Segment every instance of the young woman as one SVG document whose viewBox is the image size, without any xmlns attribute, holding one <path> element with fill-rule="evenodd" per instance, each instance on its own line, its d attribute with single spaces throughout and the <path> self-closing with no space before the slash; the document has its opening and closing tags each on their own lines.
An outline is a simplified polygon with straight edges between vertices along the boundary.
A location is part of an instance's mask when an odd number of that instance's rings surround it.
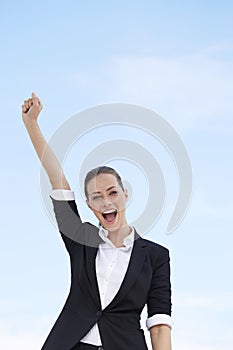
<svg viewBox="0 0 233 350">
<path fill-rule="evenodd" d="M 147 327 L 150 331 L 152 350 L 171 350 L 171 295 L 169 253 L 167 249 L 155 243 L 140 237 L 135 228 L 128 226 L 125 214 L 127 194 L 119 175 L 114 169 L 104 166 L 91 170 L 87 175 L 85 181 L 86 202 L 97 218 L 100 224 L 99 228 L 89 223 L 81 221 L 74 198 L 74 195 L 56 157 L 41 133 L 37 120 L 42 109 L 42 105 L 38 97 L 32 92 L 32 97 L 24 101 L 22 108 L 22 115 L 23 121 L 39 158 L 48 175 L 52 188 L 51 196 L 60 233 L 70 257 L 71 267 L 71 285 L 69 294 L 65 304 L 57 320 L 43 346 L 42 350 L 76 350 L 80 349 L 93 350 L 146 350 L 147 347 L 143 331 L 140 327 L 140 315 L 146 304 L 148 312 Z"/>
</svg>

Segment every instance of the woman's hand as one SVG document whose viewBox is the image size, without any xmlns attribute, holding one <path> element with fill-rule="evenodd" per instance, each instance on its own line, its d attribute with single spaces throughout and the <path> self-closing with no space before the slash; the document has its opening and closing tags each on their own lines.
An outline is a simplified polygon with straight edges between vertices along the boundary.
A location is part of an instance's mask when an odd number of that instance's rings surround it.
<svg viewBox="0 0 233 350">
<path fill-rule="evenodd" d="M 37 121 L 37 119 L 43 107 L 41 102 L 34 92 L 32 93 L 32 97 L 24 101 L 23 105 L 22 106 L 22 117 L 24 122 L 31 121 Z"/>
</svg>

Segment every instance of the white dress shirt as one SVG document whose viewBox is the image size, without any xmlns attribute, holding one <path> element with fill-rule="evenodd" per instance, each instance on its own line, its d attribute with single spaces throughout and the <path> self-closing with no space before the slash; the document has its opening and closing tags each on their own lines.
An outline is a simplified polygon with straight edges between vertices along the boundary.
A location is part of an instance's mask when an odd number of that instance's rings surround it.
<svg viewBox="0 0 233 350">
<path fill-rule="evenodd" d="M 124 247 L 116 247 L 108 237 L 108 231 L 101 227 L 100 226 L 99 233 L 104 242 L 99 244 L 99 247 L 96 258 L 96 272 L 100 297 L 101 305 L 103 309 L 111 302 L 119 290 L 125 276 L 129 264 L 134 242 L 134 227 L 131 232 L 123 241 Z M 165 314 L 156 314 L 146 320 L 146 325 L 148 329 L 155 325 L 165 324 L 172 328 L 172 321 L 170 316 Z M 80 341 L 98 346 L 102 345 L 97 322 L 90 330 Z M 74 200 L 74 192 L 67 190 L 53 190 L 50 196 L 56 200 Z"/>
</svg>

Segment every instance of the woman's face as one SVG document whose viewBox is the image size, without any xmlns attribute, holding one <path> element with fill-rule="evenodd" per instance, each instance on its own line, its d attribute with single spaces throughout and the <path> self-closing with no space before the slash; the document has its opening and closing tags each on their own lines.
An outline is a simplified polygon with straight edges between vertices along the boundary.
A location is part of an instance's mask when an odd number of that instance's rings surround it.
<svg viewBox="0 0 233 350">
<path fill-rule="evenodd" d="M 89 207 L 93 212 L 103 227 L 108 230 L 114 230 L 127 225 L 125 214 L 125 208 L 127 197 L 127 191 L 122 189 L 117 180 L 115 176 L 111 174 L 99 174 L 92 179 L 88 182 L 87 187 L 88 196 L 87 203 Z"/>
</svg>

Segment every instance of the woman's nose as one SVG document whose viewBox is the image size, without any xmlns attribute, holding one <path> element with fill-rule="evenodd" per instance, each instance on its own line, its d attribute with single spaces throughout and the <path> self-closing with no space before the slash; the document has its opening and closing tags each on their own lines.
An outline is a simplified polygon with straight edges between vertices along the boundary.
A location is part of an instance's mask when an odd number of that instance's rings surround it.
<svg viewBox="0 0 233 350">
<path fill-rule="evenodd" d="M 113 203 L 112 202 L 109 197 L 107 197 L 107 196 L 103 198 L 103 205 L 105 206 L 109 206 Z"/>
</svg>

